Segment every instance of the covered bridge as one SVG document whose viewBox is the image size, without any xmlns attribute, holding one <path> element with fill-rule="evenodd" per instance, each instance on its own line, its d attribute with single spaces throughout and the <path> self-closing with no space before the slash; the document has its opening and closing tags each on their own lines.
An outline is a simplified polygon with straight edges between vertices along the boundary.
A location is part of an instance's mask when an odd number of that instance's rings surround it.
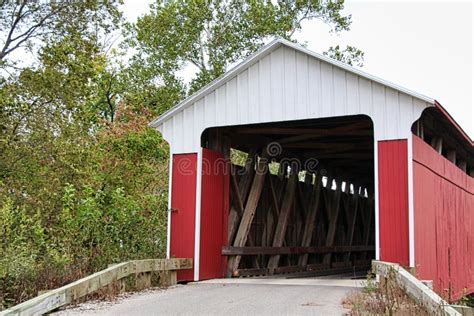
<svg viewBox="0 0 474 316">
<path fill-rule="evenodd" d="M 159 130 L 170 145 L 170 187 L 167 256 L 194 258 L 194 268 L 180 273 L 179 280 L 190 280 L 312 271 L 330 273 L 350 269 L 367 269 L 371 259 L 395 262 L 414 268 L 419 278 L 433 280 L 436 291 L 450 299 L 460 298 L 464 290 L 474 293 L 474 143 L 435 100 L 388 82 L 284 40 L 278 38 L 216 80 L 175 106 L 153 121 L 151 125 Z"/>
</svg>

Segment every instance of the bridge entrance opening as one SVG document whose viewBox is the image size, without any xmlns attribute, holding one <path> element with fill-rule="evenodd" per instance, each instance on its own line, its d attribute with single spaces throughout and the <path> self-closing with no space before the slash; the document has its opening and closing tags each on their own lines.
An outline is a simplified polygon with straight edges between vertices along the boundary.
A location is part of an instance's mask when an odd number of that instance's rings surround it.
<svg viewBox="0 0 474 316">
<path fill-rule="evenodd" d="M 201 239 L 200 262 L 201 279 L 206 277 L 207 266 L 212 265 L 224 275 L 228 277 L 259 276 L 294 273 L 306 275 L 317 274 L 334 274 L 357 270 L 368 270 L 375 253 L 374 164 L 374 137 L 372 120 L 365 115 L 350 116 L 260 124 L 208 128 L 201 137 L 203 152 L 203 187 L 201 211 Z M 223 214 L 211 213 L 212 203 L 206 203 L 215 199 L 216 190 L 205 187 L 205 173 L 221 173 L 225 189 L 217 191 L 224 195 Z M 217 159 L 206 160 L 210 153 L 216 153 L 224 159 L 226 168 L 216 167 Z M 223 224 L 218 233 L 206 224 L 217 218 Z M 205 247 L 215 247 L 213 252 Z"/>
</svg>

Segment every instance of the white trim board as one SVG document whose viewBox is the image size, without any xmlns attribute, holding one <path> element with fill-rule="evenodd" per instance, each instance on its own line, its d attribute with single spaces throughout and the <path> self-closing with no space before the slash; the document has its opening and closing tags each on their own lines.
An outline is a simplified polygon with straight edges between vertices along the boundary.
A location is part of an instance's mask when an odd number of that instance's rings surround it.
<svg viewBox="0 0 474 316">
<path fill-rule="evenodd" d="M 172 181 L 173 165 L 172 160 L 173 162 L 173 155 L 171 154 L 169 158 L 170 159 L 169 164 L 169 173 L 168 194 L 168 201 L 167 222 L 167 230 L 166 251 L 166 258 L 169 259 L 170 257 L 170 249 L 171 229 L 171 211 L 172 205 L 171 207 L 172 197 Z"/>
<path fill-rule="evenodd" d="M 202 158 L 203 152 L 201 147 L 197 154 L 197 164 L 196 185 L 196 189 L 195 222 L 195 234 L 194 257 L 194 280 L 198 282 L 199 278 L 200 242 L 201 216 L 201 194 L 202 172 Z"/>
<path fill-rule="evenodd" d="M 409 240 L 409 267 L 415 267 L 415 240 L 414 217 L 414 194 L 413 189 L 414 185 L 413 168 L 413 140 L 412 136 L 407 138 L 407 156 L 408 162 L 407 166 L 408 170 L 408 218 Z"/>
</svg>

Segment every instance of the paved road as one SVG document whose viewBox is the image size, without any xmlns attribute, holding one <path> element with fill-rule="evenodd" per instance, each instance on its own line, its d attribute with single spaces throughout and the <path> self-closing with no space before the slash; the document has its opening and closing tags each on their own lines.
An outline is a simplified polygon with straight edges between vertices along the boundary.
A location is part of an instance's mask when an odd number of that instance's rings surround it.
<svg viewBox="0 0 474 316">
<path fill-rule="evenodd" d="M 175 286 L 167 289 L 150 291 L 134 294 L 115 303 L 89 303 L 80 305 L 76 308 L 63 311 L 58 314 L 65 315 L 205 315 L 341 315 L 346 312 L 341 303 L 348 293 L 361 287 L 360 281 L 348 280 L 326 279 L 225 279 L 221 280 L 214 280 Z"/>
</svg>

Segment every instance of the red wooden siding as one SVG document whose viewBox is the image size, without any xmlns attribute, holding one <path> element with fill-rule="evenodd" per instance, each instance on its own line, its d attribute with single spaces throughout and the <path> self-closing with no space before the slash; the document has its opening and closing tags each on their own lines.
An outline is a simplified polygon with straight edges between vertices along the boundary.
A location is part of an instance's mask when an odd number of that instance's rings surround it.
<svg viewBox="0 0 474 316">
<path fill-rule="evenodd" d="M 415 240 L 415 260 L 417 277 L 421 279 L 433 280 L 435 290 L 446 298 L 451 300 L 459 299 L 463 294 L 464 288 L 470 293 L 474 292 L 474 179 L 469 176 L 434 150 L 426 143 L 417 136 L 413 136 L 414 210 Z"/>
<path fill-rule="evenodd" d="M 170 256 L 182 258 L 194 258 L 195 224 L 195 210 L 196 188 L 196 160 L 197 156 L 194 152 L 190 154 L 173 154 L 171 206 L 172 210 L 171 215 L 170 248 Z M 177 276 L 179 281 L 188 280 L 194 280 L 193 269 L 187 270 L 179 270 Z"/>
<path fill-rule="evenodd" d="M 407 146 L 407 140 L 378 141 L 378 169 L 379 199 L 379 221 L 380 243 L 380 257 L 382 261 L 397 262 L 407 267 L 409 263 L 409 245 L 408 222 L 408 169 Z"/>
<path fill-rule="evenodd" d="M 228 166 L 221 153 L 203 148 L 203 155 L 202 181 L 201 192 L 201 210 L 200 251 L 199 280 L 225 277 L 226 265 L 226 258 L 221 255 L 222 247 L 227 241 L 227 220 L 229 177 Z"/>
</svg>

